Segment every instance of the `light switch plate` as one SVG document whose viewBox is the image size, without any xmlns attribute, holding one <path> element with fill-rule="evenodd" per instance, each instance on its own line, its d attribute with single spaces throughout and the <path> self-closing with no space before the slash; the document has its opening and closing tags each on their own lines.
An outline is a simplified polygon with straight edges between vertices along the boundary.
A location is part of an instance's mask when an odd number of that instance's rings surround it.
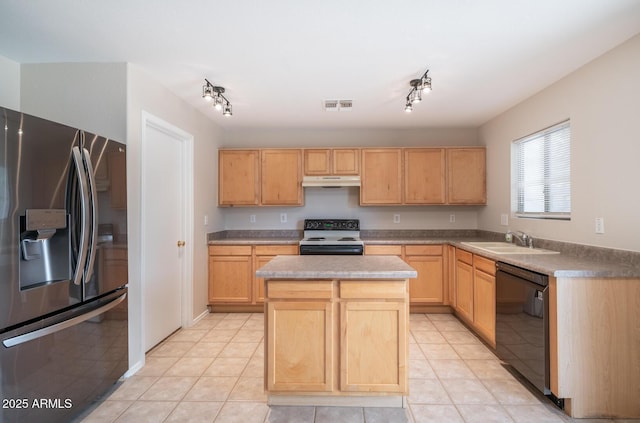
<svg viewBox="0 0 640 423">
<path fill-rule="evenodd" d="M 595 219 L 595 233 L 599 234 L 603 234 L 605 233 L 604 224 L 604 218 L 600 217 L 596 218 Z"/>
</svg>

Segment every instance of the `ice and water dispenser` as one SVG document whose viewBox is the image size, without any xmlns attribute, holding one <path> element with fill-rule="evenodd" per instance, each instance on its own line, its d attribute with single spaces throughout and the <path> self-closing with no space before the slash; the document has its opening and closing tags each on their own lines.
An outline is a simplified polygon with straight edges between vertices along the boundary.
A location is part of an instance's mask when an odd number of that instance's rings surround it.
<svg viewBox="0 0 640 423">
<path fill-rule="evenodd" d="M 69 280 L 71 275 L 70 262 L 69 216 L 65 209 L 27 209 L 24 216 L 20 216 L 20 290 L 26 289 L 59 281 Z"/>
</svg>

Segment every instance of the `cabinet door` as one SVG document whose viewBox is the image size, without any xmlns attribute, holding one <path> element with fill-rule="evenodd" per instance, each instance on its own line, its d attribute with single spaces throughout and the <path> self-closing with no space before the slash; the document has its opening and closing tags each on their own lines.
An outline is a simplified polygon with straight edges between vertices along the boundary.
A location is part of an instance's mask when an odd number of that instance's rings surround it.
<svg viewBox="0 0 640 423">
<path fill-rule="evenodd" d="M 444 300 L 444 293 L 443 258 L 441 254 L 440 256 L 406 256 L 405 261 L 418 272 L 418 277 L 410 279 L 409 285 L 410 301 L 412 304 L 417 303 L 437 303 L 442 304 Z"/>
<path fill-rule="evenodd" d="M 253 277 L 252 270 L 251 256 L 209 256 L 209 304 L 240 304 L 251 304 L 251 289 Z"/>
<path fill-rule="evenodd" d="M 267 356 L 266 383 L 268 391 L 290 391 L 294 392 L 315 391 L 331 391 L 333 386 L 333 304 L 328 301 L 300 301 L 290 302 L 270 300 L 267 304 Z"/>
<path fill-rule="evenodd" d="M 457 260 L 456 265 L 456 299 L 457 311 L 468 323 L 473 323 L 473 270 L 472 266 L 460 260 Z"/>
<path fill-rule="evenodd" d="M 246 206 L 259 204 L 259 150 L 219 150 L 219 157 L 218 203 L 221 206 L 227 206 L 242 205 Z"/>
<path fill-rule="evenodd" d="M 475 270 L 474 275 L 474 289 L 473 293 L 474 299 L 473 305 L 474 325 L 475 329 L 495 348 L 495 325 L 496 311 L 495 307 L 496 303 L 495 277 L 480 270 Z"/>
<path fill-rule="evenodd" d="M 304 175 L 329 175 L 331 172 L 331 149 L 304 149 Z"/>
<path fill-rule="evenodd" d="M 340 324 L 341 328 L 340 369 L 340 390 L 347 392 L 389 392 L 406 393 L 408 388 L 407 383 L 407 314 L 408 305 L 404 302 L 387 302 L 343 301 L 341 307 Z"/>
<path fill-rule="evenodd" d="M 423 148 L 421 149 L 404 149 L 404 202 L 407 204 L 445 204 L 445 150 L 441 148 Z"/>
<path fill-rule="evenodd" d="M 362 166 L 360 196 L 360 205 L 377 205 L 398 204 L 402 204 L 402 158 L 401 149 L 363 149 L 361 155 Z"/>
<path fill-rule="evenodd" d="M 451 148 L 447 150 L 447 168 L 448 204 L 486 204 L 486 150 L 483 148 Z"/>
<path fill-rule="evenodd" d="M 302 152 L 298 149 L 266 149 L 261 151 L 261 204 L 266 205 L 302 205 L 303 201 L 301 179 L 302 181 Z"/>
<path fill-rule="evenodd" d="M 262 267 L 277 255 L 298 255 L 298 245 L 258 245 L 253 248 L 255 248 L 254 274 L 255 276 L 255 271 Z M 264 302 L 265 294 L 264 278 L 254 277 L 253 292 L 253 297 L 254 303 L 261 304 Z"/>
<path fill-rule="evenodd" d="M 360 170 L 359 168 L 360 158 L 358 149 L 332 149 L 332 173 L 336 175 L 358 175 Z"/>
</svg>

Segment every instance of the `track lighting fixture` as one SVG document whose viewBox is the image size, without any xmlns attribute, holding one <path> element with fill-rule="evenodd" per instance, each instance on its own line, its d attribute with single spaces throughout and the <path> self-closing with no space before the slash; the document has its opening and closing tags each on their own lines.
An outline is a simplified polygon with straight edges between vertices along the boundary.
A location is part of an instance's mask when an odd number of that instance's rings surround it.
<svg viewBox="0 0 640 423">
<path fill-rule="evenodd" d="M 431 79 L 428 75 L 429 70 L 428 69 L 420 79 L 414 79 L 410 81 L 411 89 L 406 97 L 405 111 L 410 113 L 413 109 L 413 104 L 418 103 L 422 100 L 422 95 L 431 92 Z"/>
<path fill-rule="evenodd" d="M 203 92 L 202 97 L 206 100 L 211 102 L 216 110 L 222 110 L 224 116 L 232 116 L 232 108 L 231 104 L 227 98 L 223 94 L 226 89 L 220 86 L 215 86 L 212 84 L 205 78 L 206 83 L 203 87 Z"/>
</svg>

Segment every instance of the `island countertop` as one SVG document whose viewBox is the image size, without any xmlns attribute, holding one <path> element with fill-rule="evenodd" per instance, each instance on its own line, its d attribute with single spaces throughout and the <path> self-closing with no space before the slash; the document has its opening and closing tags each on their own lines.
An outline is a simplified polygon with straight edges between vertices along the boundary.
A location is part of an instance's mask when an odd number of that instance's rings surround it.
<svg viewBox="0 0 640 423">
<path fill-rule="evenodd" d="M 277 256 L 255 272 L 256 276 L 267 279 L 281 278 L 286 279 L 404 279 L 417 277 L 417 272 L 400 258 L 396 256 L 320 255 L 304 255 L 302 256 Z"/>
</svg>

